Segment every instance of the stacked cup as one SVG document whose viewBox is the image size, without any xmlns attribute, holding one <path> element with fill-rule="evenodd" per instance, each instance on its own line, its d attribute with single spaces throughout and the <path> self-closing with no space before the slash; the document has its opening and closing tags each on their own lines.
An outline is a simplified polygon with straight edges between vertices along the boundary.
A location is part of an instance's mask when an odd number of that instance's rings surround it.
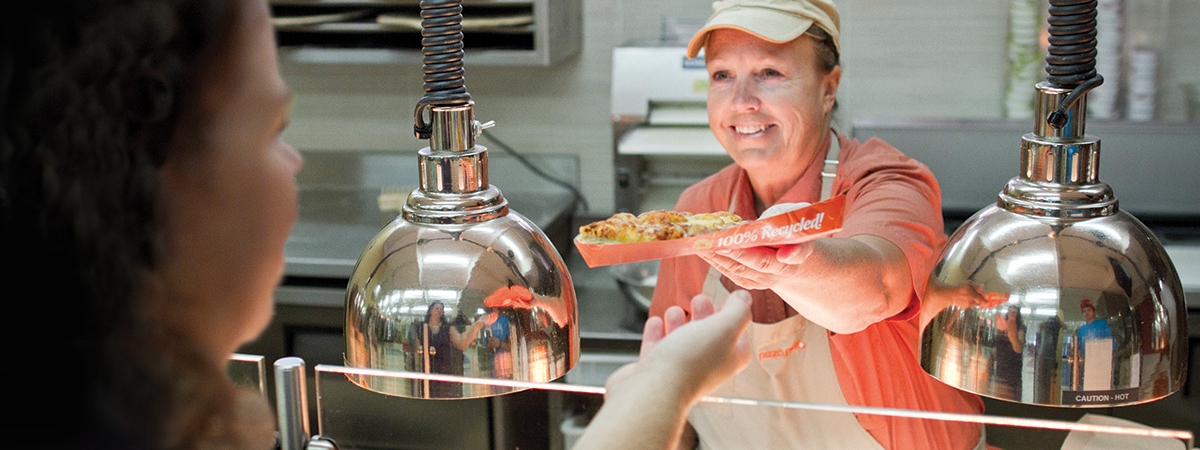
<svg viewBox="0 0 1200 450">
<path fill-rule="evenodd" d="M 1097 6 L 1096 26 L 1097 42 L 1096 70 L 1105 79 L 1103 84 L 1088 92 L 1087 105 L 1089 117 L 1100 119 L 1120 119 L 1120 108 L 1119 103 L 1122 73 L 1121 49 L 1124 38 L 1124 10 L 1121 0 L 1099 0 Z"/>
<path fill-rule="evenodd" d="M 1006 116 L 1011 119 L 1029 119 L 1033 117 L 1033 101 L 1036 84 L 1044 79 L 1044 59 L 1039 42 L 1041 31 L 1039 2 L 1035 0 L 1011 0 L 1009 12 L 1008 58 L 1009 66 L 1009 83 L 1005 97 Z"/>
<path fill-rule="evenodd" d="M 1155 115 L 1157 86 L 1156 87 L 1156 71 L 1158 59 L 1158 52 L 1148 49 L 1136 49 L 1131 52 L 1129 60 L 1129 76 L 1127 88 L 1127 118 L 1132 121 L 1148 121 L 1153 120 Z"/>
</svg>

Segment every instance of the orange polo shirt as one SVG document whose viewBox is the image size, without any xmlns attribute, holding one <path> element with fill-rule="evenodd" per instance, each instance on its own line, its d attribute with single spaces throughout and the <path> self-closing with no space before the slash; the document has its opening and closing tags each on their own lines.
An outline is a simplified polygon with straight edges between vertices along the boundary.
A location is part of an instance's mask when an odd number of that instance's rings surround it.
<svg viewBox="0 0 1200 450">
<path fill-rule="evenodd" d="M 846 402 L 855 405 L 963 413 L 983 413 L 983 404 L 979 396 L 948 386 L 925 373 L 919 366 L 919 338 L 916 314 L 920 306 L 920 296 L 945 239 L 938 182 L 926 166 L 875 137 L 863 143 L 838 135 L 841 151 L 832 195 L 846 195 L 842 230 L 833 237 L 873 234 L 895 243 L 907 257 L 914 287 L 909 306 L 896 316 L 851 334 L 829 334 L 833 362 Z M 886 448 L 927 448 L 946 449 L 973 448 L 979 440 L 980 425 L 976 424 L 859 414 L 859 423 Z M 733 211 L 744 218 L 757 218 L 747 172 L 733 164 L 684 191 L 675 208 L 695 213 L 721 211 L 733 206 Z M 669 306 L 678 305 L 688 311 L 691 298 L 698 294 L 710 266 L 698 257 L 690 256 L 662 260 L 649 315 L 661 315 Z M 819 158 L 778 202 L 818 202 L 820 193 L 820 172 L 824 158 Z"/>
</svg>

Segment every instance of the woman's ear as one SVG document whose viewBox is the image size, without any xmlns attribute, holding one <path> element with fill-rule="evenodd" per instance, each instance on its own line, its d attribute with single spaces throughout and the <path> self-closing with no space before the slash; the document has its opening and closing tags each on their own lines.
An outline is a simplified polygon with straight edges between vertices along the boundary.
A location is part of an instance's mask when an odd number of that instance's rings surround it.
<svg viewBox="0 0 1200 450">
<path fill-rule="evenodd" d="M 823 110 L 825 114 L 829 114 L 832 110 L 836 103 L 837 92 L 840 84 L 840 79 L 842 72 L 841 66 L 837 65 L 828 73 L 823 77 L 822 84 L 822 96 Z"/>
</svg>

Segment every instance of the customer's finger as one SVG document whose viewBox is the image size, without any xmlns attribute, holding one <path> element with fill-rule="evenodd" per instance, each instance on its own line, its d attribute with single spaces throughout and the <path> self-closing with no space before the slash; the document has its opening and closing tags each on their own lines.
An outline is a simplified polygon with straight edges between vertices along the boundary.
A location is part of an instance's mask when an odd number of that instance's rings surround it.
<svg viewBox="0 0 1200 450">
<path fill-rule="evenodd" d="M 691 320 L 699 320 L 712 315 L 715 311 L 715 307 L 711 299 L 702 293 L 692 298 L 692 309 Z"/>
<path fill-rule="evenodd" d="M 687 322 L 687 315 L 680 306 L 671 306 L 665 311 L 663 316 L 664 326 L 664 333 L 669 334 Z"/>
<path fill-rule="evenodd" d="M 639 354 L 643 358 L 651 352 L 658 342 L 662 340 L 666 333 L 664 328 L 663 319 L 658 316 L 653 316 L 648 318 L 644 324 L 643 331 L 643 335 Z"/>
</svg>

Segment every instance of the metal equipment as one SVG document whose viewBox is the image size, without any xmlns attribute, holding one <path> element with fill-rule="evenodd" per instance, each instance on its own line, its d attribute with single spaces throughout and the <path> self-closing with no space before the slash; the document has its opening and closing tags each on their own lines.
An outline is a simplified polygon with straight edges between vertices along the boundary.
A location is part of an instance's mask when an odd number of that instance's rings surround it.
<svg viewBox="0 0 1200 450">
<path fill-rule="evenodd" d="M 415 135 L 431 144 L 419 152 L 420 186 L 409 194 L 402 213 L 371 240 L 358 261 L 346 294 L 345 359 L 346 366 L 540 382 L 556 379 L 572 368 L 579 359 L 579 335 L 575 291 L 564 261 L 549 240 L 531 221 L 512 210 L 498 188 L 488 183 L 487 149 L 474 140 L 491 122 L 481 124 L 472 117 L 474 104 L 465 88 L 462 63 L 461 2 L 428 0 L 421 2 L 426 94 L 415 108 Z M 516 391 L 522 388 L 361 376 L 352 380 L 364 388 L 395 396 L 438 399 L 484 397 Z"/>
<path fill-rule="evenodd" d="M 1144 403 L 1165 397 L 1179 390 L 1185 382 L 1188 342 L 1184 291 L 1174 265 L 1153 233 L 1135 217 L 1120 208 L 1110 186 L 1099 179 L 1100 139 L 1085 134 L 1085 92 L 1103 82 L 1094 69 L 1096 1 L 1052 0 L 1050 10 L 1050 46 L 1047 62 L 1048 81 L 1037 84 L 1034 132 L 1021 138 L 1020 175 L 1010 180 L 994 203 L 973 215 L 951 236 L 931 276 L 925 304 L 941 306 L 922 334 L 920 363 L 925 370 L 947 384 L 998 399 L 1031 404 L 1068 407 L 1104 407 Z"/>
</svg>

